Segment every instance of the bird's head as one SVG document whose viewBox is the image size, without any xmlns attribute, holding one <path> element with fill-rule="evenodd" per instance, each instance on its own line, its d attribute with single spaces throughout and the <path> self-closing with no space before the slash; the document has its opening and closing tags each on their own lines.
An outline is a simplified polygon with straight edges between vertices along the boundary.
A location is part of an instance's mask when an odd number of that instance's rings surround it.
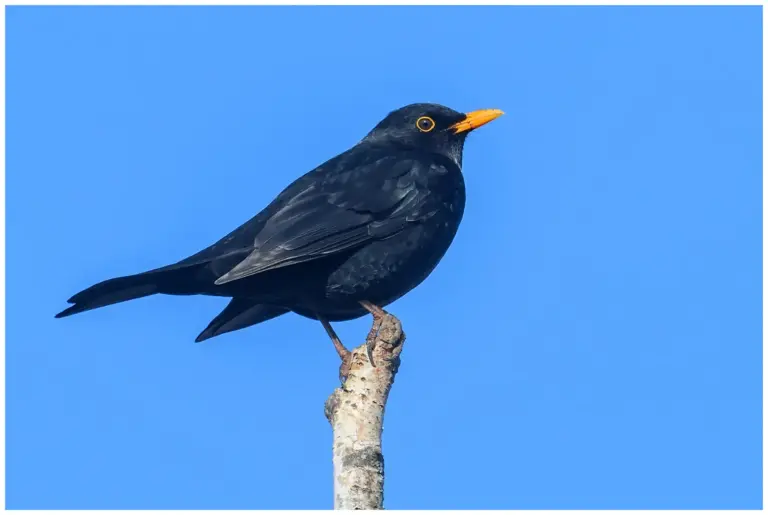
<svg viewBox="0 0 768 515">
<path fill-rule="evenodd" d="M 393 111 L 370 132 L 363 141 L 378 144 L 391 145 L 404 148 L 422 149 L 447 155 L 460 165 L 463 145 L 467 135 L 473 130 L 501 116 L 503 112 L 497 109 L 487 109 L 463 113 L 438 104 L 419 103 L 409 105 Z"/>
</svg>

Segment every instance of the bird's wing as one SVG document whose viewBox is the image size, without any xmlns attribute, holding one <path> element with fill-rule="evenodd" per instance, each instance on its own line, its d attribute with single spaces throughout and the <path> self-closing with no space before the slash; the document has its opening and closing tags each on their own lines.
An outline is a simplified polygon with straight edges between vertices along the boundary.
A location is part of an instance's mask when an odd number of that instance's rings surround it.
<svg viewBox="0 0 768 515">
<path fill-rule="evenodd" d="M 271 319 L 283 315 L 291 310 L 282 307 L 262 304 L 255 300 L 247 298 L 234 297 L 223 311 L 212 320 L 203 332 L 199 334 L 195 341 L 200 342 L 225 333 L 245 328 Z"/>
<path fill-rule="evenodd" d="M 424 167 L 431 166 L 416 159 L 405 159 L 393 157 L 385 157 L 340 173 L 330 174 L 309 186 L 287 203 L 270 218 L 256 237 L 253 251 L 242 261 L 216 281 L 217 285 L 237 280 L 272 269 L 318 259 L 394 235 L 418 218 L 421 201 L 429 192 L 418 180 Z"/>
</svg>

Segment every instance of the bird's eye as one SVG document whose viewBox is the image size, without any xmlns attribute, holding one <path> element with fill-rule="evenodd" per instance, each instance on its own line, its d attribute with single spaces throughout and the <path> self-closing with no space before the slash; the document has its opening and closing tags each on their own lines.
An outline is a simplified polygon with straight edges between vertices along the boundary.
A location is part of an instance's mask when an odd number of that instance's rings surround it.
<svg viewBox="0 0 768 515">
<path fill-rule="evenodd" d="M 429 132 L 434 129 L 435 123 L 433 119 L 426 116 L 422 116 L 416 121 L 416 125 L 418 129 L 422 132 Z"/>
</svg>

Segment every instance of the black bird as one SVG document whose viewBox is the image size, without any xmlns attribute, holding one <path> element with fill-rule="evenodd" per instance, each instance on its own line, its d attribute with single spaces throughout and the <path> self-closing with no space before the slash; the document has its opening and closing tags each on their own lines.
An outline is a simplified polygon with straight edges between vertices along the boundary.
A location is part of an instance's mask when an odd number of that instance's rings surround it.
<svg viewBox="0 0 768 515">
<path fill-rule="evenodd" d="M 385 312 L 381 309 L 421 283 L 440 261 L 455 236 L 464 211 L 465 189 L 461 167 L 464 142 L 469 132 L 504 114 L 499 110 L 481 110 L 463 114 L 443 106 L 425 103 L 408 105 L 389 114 L 356 145 L 294 181 L 260 213 L 211 246 L 175 264 L 137 274 L 103 281 L 69 298 L 70 307 L 57 314 L 57 318 L 158 293 L 176 295 L 198 294 L 231 297 L 231 302 L 197 338 L 197 342 L 292 312 L 321 321 L 343 360 L 349 355 L 328 322 L 354 319 L 370 312 L 377 322 Z"/>
</svg>

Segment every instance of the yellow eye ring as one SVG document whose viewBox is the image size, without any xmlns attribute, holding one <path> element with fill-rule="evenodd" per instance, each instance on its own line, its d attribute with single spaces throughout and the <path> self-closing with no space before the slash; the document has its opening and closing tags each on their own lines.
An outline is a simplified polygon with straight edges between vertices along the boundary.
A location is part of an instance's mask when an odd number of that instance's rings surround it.
<svg viewBox="0 0 768 515">
<path fill-rule="evenodd" d="M 434 129 L 435 123 L 433 119 L 427 116 L 421 116 L 416 122 L 416 127 L 422 132 L 429 132 Z"/>
</svg>

